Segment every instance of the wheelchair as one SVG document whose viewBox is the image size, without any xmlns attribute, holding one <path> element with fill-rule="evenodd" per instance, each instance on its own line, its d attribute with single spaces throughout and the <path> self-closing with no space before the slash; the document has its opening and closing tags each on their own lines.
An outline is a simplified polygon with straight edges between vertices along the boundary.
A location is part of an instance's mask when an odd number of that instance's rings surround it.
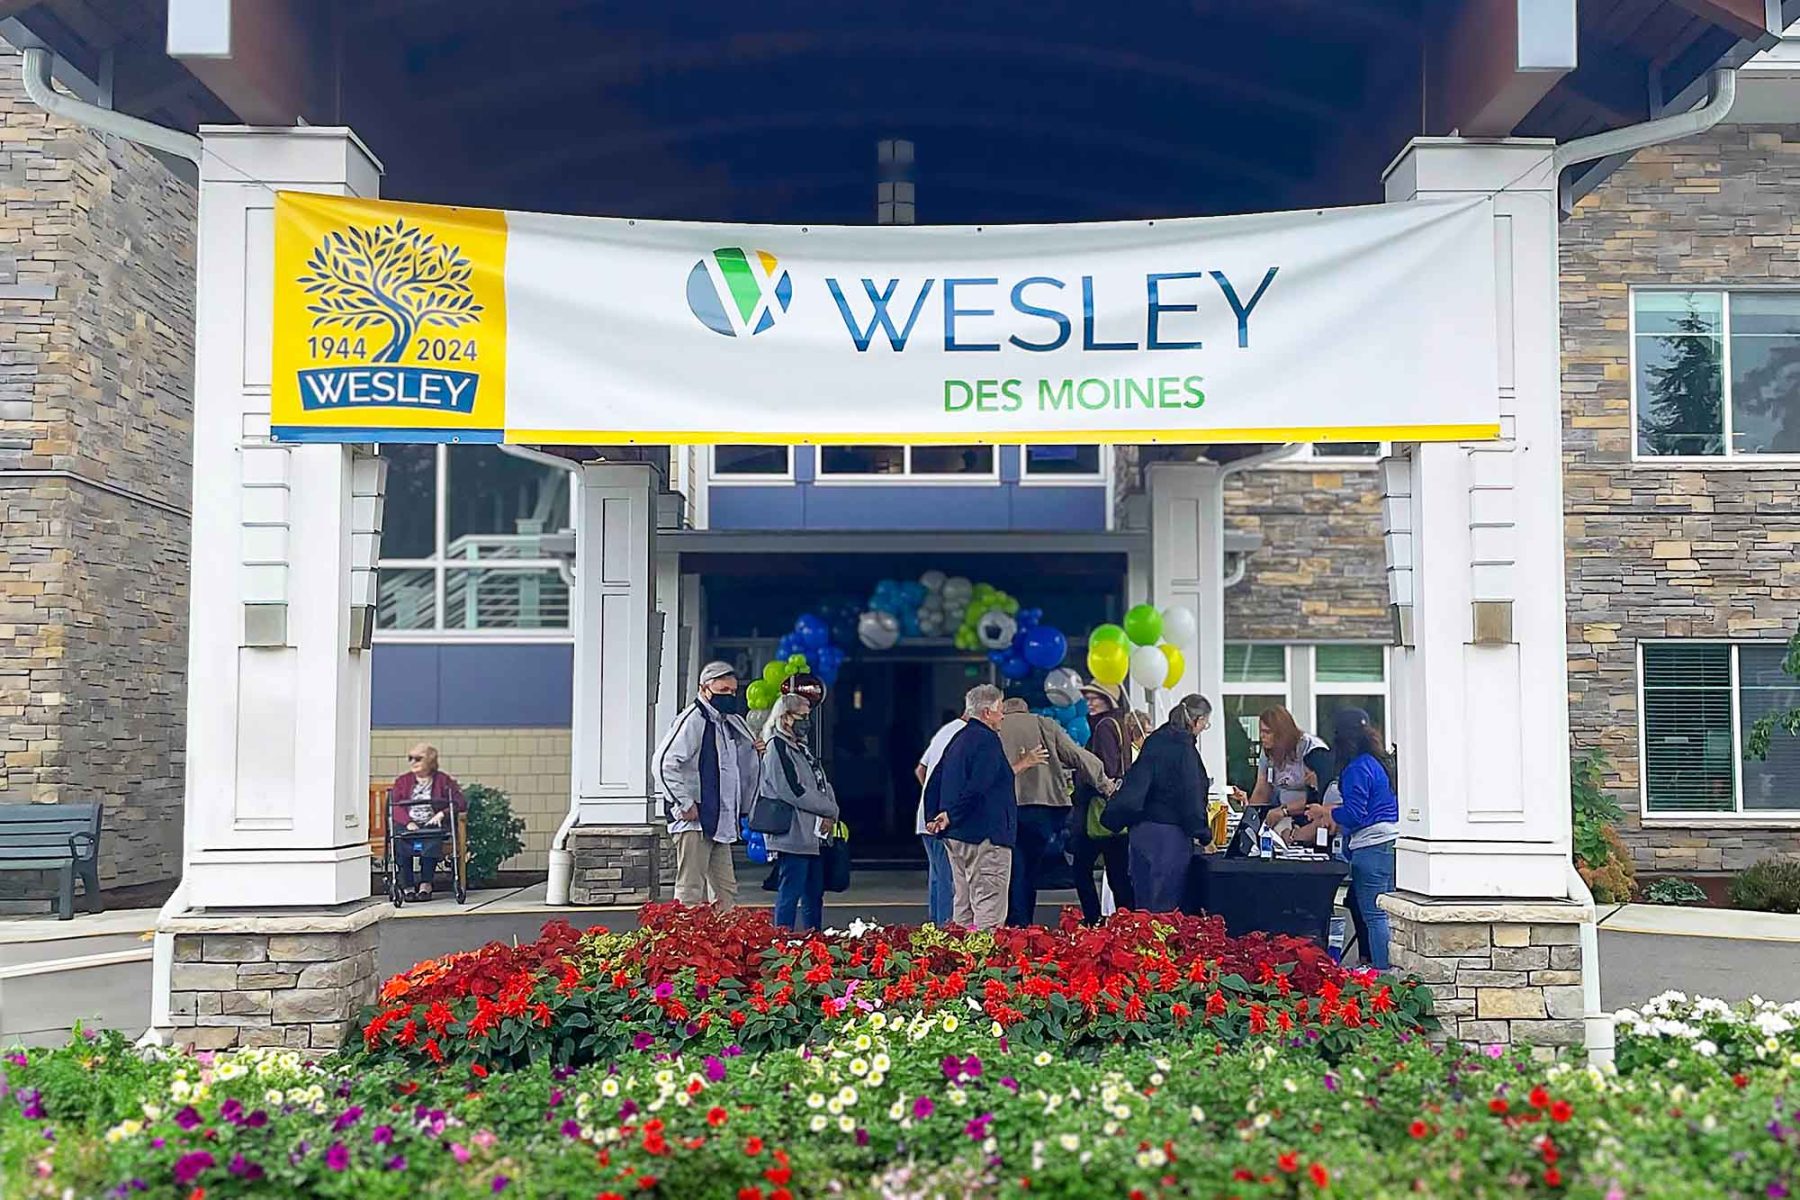
<svg viewBox="0 0 1800 1200">
<path fill-rule="evenodd" d="M 390 821 L 385 838 L 385 864 L 390 902 L 397 907 L 403 906 L 405 898 L 399 870 L 400 853 L 424 856 L 418 846 L 429 850 L 435 847 L 435 859 L 449 866 L 456 904 L 464 905 L 467 898 L 467 836 L 462 814 L 452 805 L 444 810 L 448 815 L 444 825 L 413 830 L 394 829 Z"/>
</svg>

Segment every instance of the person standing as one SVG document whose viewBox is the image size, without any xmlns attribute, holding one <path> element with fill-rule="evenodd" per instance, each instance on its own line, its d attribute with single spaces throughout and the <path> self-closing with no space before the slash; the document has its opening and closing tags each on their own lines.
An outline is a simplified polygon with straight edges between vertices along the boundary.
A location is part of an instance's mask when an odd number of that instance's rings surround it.
<svg viewBox="0 0 1800 1200">
<path fill-rule="evenodd" d="M 675 901 L 692 906 L 711 902 L 722 912 L 735 906 L 736 882 L 732 856 L 740 815 L 748 812 L 759 784 L 761 744 L 745 725 L 735 668 L 717 660 L 702 667 L 698 697 L 678 715 L 653 756 L 653 772 L 665 798 L 664 808 L 676 853 Z"/>
<path fill-rule="evenodd" d="M 809 746 L 811 701 L 797 694 L 781 695 L 771 710 L 763 731 L 764 747 L 759 805 L 777 801 L 792 808 L 792 820 L 786 833 L 764 835 L 769 849 L 777 853 L 778 886 L 774 914 L 775 925 L 798 930 L 822 930 L 824 879 L 821 856 L 821 841 L 828 836 L 840 813 L 835 793 Z"/>
<path fill-rule="evenodd" d="M 1350 905 L 1362 917 L 1359 932 L 1367 964 L 1385 971 L 1389 966 L 1389 916 L 1379 905 L 1379 897 L 1395 891 L 1395 850 L 1400 827 L 1393 767 L 1384 750 L 1382 732 L 1371 724 L 1366 711 L 1349 707 L 1334 713 L 1331 747 L 1340 802 L 1333 809 L 1317 804 L 1308 811 L 1314 820 L 1329 820 L 1341 833 L 1350 869 Z"/>
<path fill-rule="evenodd" d="M 915 776 L 922 788 L 916 814 L 916 830 L 924 847 L 927 858 L 928 876 L 927 918 L 929 923 L 941 927 L 947 925 L 952 917 L 954 892 L 951 869 L 944 838 L 927 834 L 924 789 L 950 742 L 967 724 L 966 718 L 954 717 L 943 724 L 932 737 L 915 768 Z"/>
<path fill-rule="evenodd" d="M 1038 890 L 1044 863 L 1058 842 L 1058 835 L 1067 825 L 1072 799 L 1065 769 L 1075 771 L 1077 784 L 1105 794 L 1113 788 L 1098 758 L 1076 744 L 1056 721 L 1031 713 L 1025 700 L 1015 698 L 1004 701 L 1000 738 L 1008 759 L 1015 760 L 1035 749 L 1043 751 L 1043 762 L 1018 773 L 1014 781 L 1018 805 L 1018 822 L 1010 880 L 1007 925 L 1024 928 L 1034 924 Z"/>
<path fill-rule="evenodd" d="M 1100 897 L 1094 881 L 1094 867 L 1101 861 L 1117 908 L 1130 909 L 1135 906 L 1129 875 L 1127 837 L 1100 828 L 1098 837 L 1090 822 L 1090 811 L 1104 809 L 1108 793 L 1078 783 L 1075 802 L 1069 818 L 1069 840 L 1075 884 L 1086 924 L 1097 924 L 1102 917 Z M 1124 707 L 1118 686 L 1091 682 L 1081 689 L 1087 703 L 1091 731 L 1087 750 L 1099 760 L 1104 774 L 1115 786 L 1125 778 L 1141 740 L 1130 727 L 1136 716 Z"/>
<path fill-rule="evenodd" d="M 1197 738 L 1210 724 L 1211 704 L 1205 697 L 1191 693 L 1173 708 L 1167 722 L 1149 736 L 1102 817 L 1108 828 L 1129 830 L 1129 872 L 1138 910 L 1152 913 L 1178 911 L 1185 895 L 1188 872 L 1195 849 L 1211 844 L 1211 829 L 1206 815 L 1211 783 L 1198 752 Z"/>
<path fill-rule="evenodd" d="M 1003 719 L 1003 695 L 996 686 L 984 684 L 969 689 L 965 697 L 965 726 L 951 740 L 925 787 L 926 832 L 946 838 L 954 890 L 952 922 L 967 928 L 988 929 L 998 927 L 1006 916 L 1012 849 L 1016 839 L 1017 817 L 1013 767 L 1007 758 L 998 732 Z"/>
<path fill-rule="evenodd" d="M 453 807 L 459 814 L 467 812 L 467 802 L 455 778 L 440 769 L 437 747 L 420 742 L 407 753 L 408 770 L 397 778 L 389 791 L 389 819 L 395 845 L 396 865 L 405 900 L 428 900 L 432 897 L 436 867 L 445 850 L 447 811 Z M 418 875 L 414 869 L 415 855 L 418 860 Z M 454 844 L 447 851 L 456 854 Z"/>
</svg>

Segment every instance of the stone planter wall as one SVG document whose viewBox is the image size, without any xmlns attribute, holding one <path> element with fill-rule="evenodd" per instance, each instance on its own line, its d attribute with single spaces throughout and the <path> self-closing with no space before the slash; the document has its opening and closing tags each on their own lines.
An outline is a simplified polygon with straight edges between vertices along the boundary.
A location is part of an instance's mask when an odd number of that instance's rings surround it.
<svg viewBox="0 0 1800 1200">
<path fill-rule="evenodd" d="M 573 860 L 569 903 L 576 905 L 638 905 L 673 898 L 674 859 L 673 844 L 661 825 L 575 828 L 568 843 Z"/>
<path fill-rule="evenodd" d="M 292 916 L 183 916 L 164 923 L 163 930 L 174 934 L 174 960 L 171 979 L 171 1013 L 175 1043 L 210 1049 L 246 1046 L 280 1046 L 320 1052 L 334 1051 L 355 1036 L 355 1021 L 361 1009 L 374 1001 L 377 988 L 376 958 L 381 920 L 393 911 L 387 903 L 370 901 L 338 911 Z"/>
<path fill-rule="evenodd" d="M 1550 1057 L 1558 1048 L 1582 1045 L 1585 1033 L 1580 924 L 1594 917 L 1591 907 L 1565 902 L 1440 902 L 1402 891 L 1380 898 L 1390 916 L 1390 961 L 1395 970 L 1416 976 L 1432 988 L 1442 1029 L 1439 1037 L 1473 1045 L 1528 1044 Z"/>
</svg>

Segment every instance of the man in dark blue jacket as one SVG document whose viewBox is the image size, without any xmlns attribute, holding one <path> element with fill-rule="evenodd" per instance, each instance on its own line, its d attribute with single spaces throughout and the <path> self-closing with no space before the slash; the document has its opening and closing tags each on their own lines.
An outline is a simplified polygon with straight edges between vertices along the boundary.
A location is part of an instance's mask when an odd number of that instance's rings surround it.
<svg viewBox="0 0 1800 1200">
<path fill-rule="evenodd" d="M 954 888 L 952 922 L 965 928 L 990 929 L 1001 925 L 1006 915 L 1017 820 L 1014 765 L 1009 762 L 997 731 L 1003 719 L 1003 695 L 997 687 L 983 684 L 968 690 L 965 699 L 966 726 L 951 742 L 927 782 L 925 797 L 926 832 L 946 838 Z"/>
</svg>

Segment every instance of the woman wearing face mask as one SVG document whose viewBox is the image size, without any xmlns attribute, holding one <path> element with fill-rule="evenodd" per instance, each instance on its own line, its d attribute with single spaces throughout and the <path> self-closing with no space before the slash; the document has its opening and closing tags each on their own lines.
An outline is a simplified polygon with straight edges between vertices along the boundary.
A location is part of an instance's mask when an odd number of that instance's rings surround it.
<svg viewBox="0 0 1800 1200">
<path fill-rule="evenodd" d="M 1210 724 L 1211 704 L 1205 697 L 1195 694 L 1184 697 L 1171 712 L 1167 722 L 1150 735 L 1103 814 L 1102 823 L 1112 829 L 1128 829 L 1129 873 L 1138 911 L 1167 912 L 1178 910 L 1185 895 L 1189 867 L 1195 850 L 1212 842 L 1207 810 L 1211 783 L 1198 752 L 1197 738 Z"/>
<path fill-rule="evenodd" d="M 763 731 L 765 745 L 758 805 L 780 802 L 790 808 L 792 815 L 786 832 L 765 835 L 768 848 L 777 854 L 778 885 L 774 920 L 778 926 L 800 930 L 822 930 L 824 877 L 820 855 L 822 843 L 840 814 L 833 789 L 809 747 L 811 702 L 800 694 L 781 695 L 772 708 Z"/>
</svg>

